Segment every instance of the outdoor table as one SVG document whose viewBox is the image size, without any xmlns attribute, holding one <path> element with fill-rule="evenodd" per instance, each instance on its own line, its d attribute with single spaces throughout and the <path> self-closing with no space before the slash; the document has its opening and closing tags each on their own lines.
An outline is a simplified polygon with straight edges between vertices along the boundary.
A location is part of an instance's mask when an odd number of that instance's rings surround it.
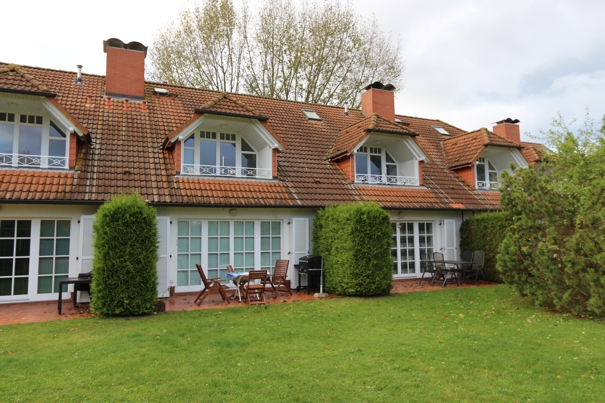
<svg viewBox="0 0 605 403">
<path fill-rule="evenodd" d="M 90 286 L 92 279 L 91 277 L 68 277 L 70 278 L 65 278 L 59 281 L 58 310 L 58 314 L 61 315 L 62 313 L 62 303 L 63 285 L 74 284 L 74 296 L 73 300 L 74 308 L 77 308 L 77 295 L 78 289 L 80 285 L 86 285 Z"/>
<path fill-rule="evenodd" d="M 465 261 L 458 259 L 454 260 L 444 260 L 445 265 L 450 265 L 455 266 L 455 269 L 452 271 L 458 274 L 461 274 L 462 282 L 463 284 L 464 280 L 464 273 L 462 269 L 463 264 L 464 265 L 472 265 L 473 261 Z"/>
<path fill-rule="evenodd" d="M 233 272 L 233 273 L 229 272 L 227 274 L 226 272 L 226 277 L 229 281 L 230 279 L 236 287 L 236 291 L 232 298 L 233 300 L 237 296 L 239 300 L 240 303 L 241 301 L 241 289 L 243 286 L 248 280 L 248 272 L 238 273 Z"/>
</svg>

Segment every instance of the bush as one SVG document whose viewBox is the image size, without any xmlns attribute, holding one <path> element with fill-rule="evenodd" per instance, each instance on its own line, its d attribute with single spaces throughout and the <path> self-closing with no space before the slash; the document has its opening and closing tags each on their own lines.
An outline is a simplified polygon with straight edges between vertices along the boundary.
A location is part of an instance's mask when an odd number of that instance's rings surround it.
<svg viewBox="0 0 605 403">
<path fill-rule="evenodd" d="M 371 296 L 388 294 L 392 288 L 393 262 L 390 252 L 392 241 L 392 229 L 389 215 L 375 203 L 360 203 L 328 207 L 319 211 L 314 220 L 314 254 L 321 255 L 324 259 L 324 267 L 325 287 L 327 291 L 338 295 L 361 296 Z"/>
<path fill-rule="evenodd" d="M 554 151 L 552 159 L 556 162 L 551 165 L 549 157 L 545 158 L 543 168 L 538 173 L 532 169 L 515 169 L 513 176 L 504 174 L 501 200 L 511 225 L 500 247 L 497 265 L 503 279 L 522 295 L 531 298 L 536 304 L 572 314 L 605 315 L 605 309 L 605 187 L 605 126 L 599 131 L 595 130 L 590 120 L 575 136 L 560 119 L 554 121 L 554 129 L 547 132 Z"/>
<path fill-rule="evenodd" d="M 486 253 L 485 257 L 484 272 L 487 280 L 501 282 L 500 273 L 496 267 L 496 260 L 499 246 L 504 238 L 508 227 L 507 216 L 501 212 L 492 212 L 478 215 L 464 221 L 461 226 L 460 231 L 461 236 L 460 247 L 461 251 L 469 250 L 473 251 L 478 250 L 482 250 Z"/>
<path fill-rule="evenodd" d="M 93 227 L 94 237 L 93 277 L 91 307 L 94 312 L 107 315 L 136 315 L 152 313 L 156 310 L 158 281 L 156 265 L 158 260 L 158 235 L 155 209 L 144 202 L 138 194 L 120 195 L 102 205 L 97 212 Z"/>
</svg>

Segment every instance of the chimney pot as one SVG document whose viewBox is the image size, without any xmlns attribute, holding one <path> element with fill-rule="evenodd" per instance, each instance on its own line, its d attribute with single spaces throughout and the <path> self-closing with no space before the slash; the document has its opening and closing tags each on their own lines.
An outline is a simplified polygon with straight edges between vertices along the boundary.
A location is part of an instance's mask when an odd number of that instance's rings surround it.
<svg viewBox="0 0 605 403">
<path fill-rule="evenodd" d="M 520 143 L 520 128 L 518 124 L 520 121 L 517 119 L 508 118 L 497 122 L 493 128 L 493 132 L 512 141 L 516 143 Z"/>
<path fill-rule="evenodd" d="M 391 84 L 384 85 L 379 82 L 375 82 L 370 84 L 363 89 L 367 90 L 362 94 L 362 113 L 367 117 L 375 113 L 391 121 L 395 121 L 394 93 L 395 87 Z"/>
</svg>

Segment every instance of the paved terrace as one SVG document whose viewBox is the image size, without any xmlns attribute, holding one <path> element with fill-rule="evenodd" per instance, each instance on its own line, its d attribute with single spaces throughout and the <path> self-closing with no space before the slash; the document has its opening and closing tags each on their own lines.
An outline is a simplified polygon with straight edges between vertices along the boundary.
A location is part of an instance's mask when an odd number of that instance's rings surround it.
<svg viewBox="0 0 605 403">
<path fill-rule="evenodd" d="M 88 303 L 80 303 L 78 308 L 74 308 L 72 300 L 64 298 L 62 308 L 63 314 L 59 315 L 57 309 L 57 301 L 0 304 L 0 325 L 66 320 L 96 316 L 90 311 Z M 235 307 L 247 305 L 244 301 L 232 300 L 229 305 L 217 294 L 210 294 L 199 307 L 193 302 L 198 293 L 178 293 L 166 300 L 166 311 L 186 311 Z M 470 284 L 464 284 L 459 287 L 455 285 L 449 285 L 445 288 L 440 285 L 429 285 L 425 279 L 420 286 L 417 279 L 395 280 L 391 294 L 422 291 L 435 291 L 447 288 L 464 288 L 494 285 L 481 282 L 476 285 Z M 307 294 L 307 290 L 293 291 L 293 295 L 282 292 L 275 298 L 273 292 L 266 292 L 266 302 L 269 304 L 315 300 L 314 293 Z M 330 294 L 328 298 L 338 298 L 338 296 Z"/>
</svg>

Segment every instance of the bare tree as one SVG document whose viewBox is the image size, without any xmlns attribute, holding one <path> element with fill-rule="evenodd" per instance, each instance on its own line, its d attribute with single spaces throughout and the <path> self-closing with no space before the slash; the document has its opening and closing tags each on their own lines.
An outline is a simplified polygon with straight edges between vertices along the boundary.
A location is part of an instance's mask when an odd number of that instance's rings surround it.
<svg viewBox="0 0 605 403">
<path fill-rule="evenodd" d="M 359 105 L 361 87 L 372 81 L 382 81 L 399 87 L 403 69 L 400 43 L 392 44 L 390 36 L 381 31 L 375 19 L 362 19 L 353 9 L 350 3 L 343 4 L 337 0 L 317 0 L 313 2 L 303 2 L 297 6 L 293 2 L 285 0 L 263 0 L 254 17 L 250 17 L 244 3 L 236 10 L 231 0 L 206 0 L 201 10 L 197 7 L 183 12 L 179 21 L 159 31 L 150 50 L 151 78 L 177 84 L 228 91 L 242 90 L 256 95 L 314 103 Z"/>
</svg>

